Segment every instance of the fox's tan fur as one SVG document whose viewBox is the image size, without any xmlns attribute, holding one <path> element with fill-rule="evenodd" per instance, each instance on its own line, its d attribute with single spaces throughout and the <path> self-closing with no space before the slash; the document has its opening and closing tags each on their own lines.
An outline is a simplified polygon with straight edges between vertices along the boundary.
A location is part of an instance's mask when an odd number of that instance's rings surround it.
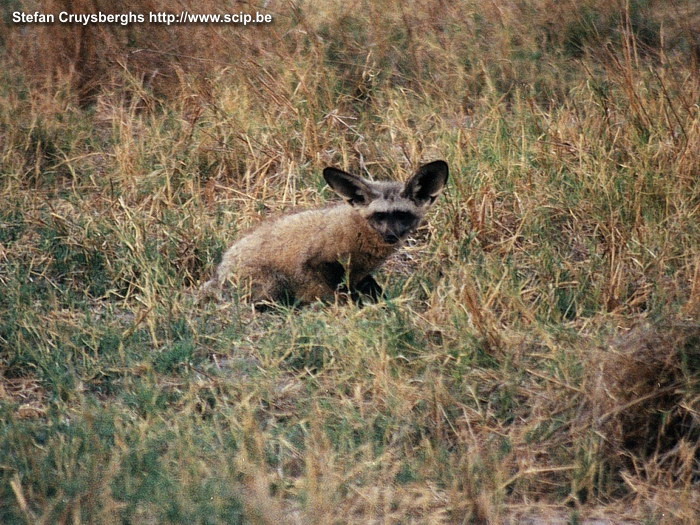
<svg viewBox="0 0 700 525">
<path fill-rule="evenodd" d="M 447 165 L 439 161 L 426 166 L 445 168 L 443 178 L 430 193 L 412 201 L 406 196 L 410 181 L 405 185 L 393 182 L 371 182 L 328 167 L 324 174 L 331 187 L 346 199 L 347 203 L 294 214 L 264 223 L 232 245 L 224 255 L 213 278 L 203 286 L 204 296 L 218 296 L 226 283 L 230 280 L 244 297 L 256 303 L 263 301 L 294 301 L 306 303 L 319 299 L 331 299 L 341 286 L 351 292 L 381 293 L 381 289 L 370 276 L 400 245 L 404 238 L 417 227 L 425 212 L 442 189 L 447 178 Z M 388 224 L 377 224 L 373 217 L 391 214 L 395 209 L 416 218 L 415 222 L 401 228 Z M 421 191 L 421 186 L 414 182 L 411 192 Z"/>
</svg>

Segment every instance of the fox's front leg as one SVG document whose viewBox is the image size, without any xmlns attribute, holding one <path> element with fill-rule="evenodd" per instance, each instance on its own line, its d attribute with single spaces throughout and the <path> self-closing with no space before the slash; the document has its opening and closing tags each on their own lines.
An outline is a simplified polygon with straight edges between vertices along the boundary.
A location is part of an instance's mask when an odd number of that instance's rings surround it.
<svg viewBox="0 0 700 525">
<path fill-rule="evenodd" d="M 356 302 L 361 302 L 361 295 L 369 297 L 374 303 L 383 297 L 383 290 L 381 287 L 371 275 L 367 275 L 356 283 L 352 284 L 348 287 L 345 281 L 346 273 L 345 267 L 341 263 L 337 262 L 323 263 L 318 266 L 318 270 L 321 275 L 323 280 L 331 290 L 347 294 Z"/>
<path fill-rule="evenodd" d="M 380 299 L 385 297 L 382 288 L 371 275 L 368 275 L 355 284 L 355 285 L 351 291 L 351 296 L 355 301 L 359 302 L 361 298 L 360 296 L 364 295 L 370 298 L 372 302 L 376 302 Z"/>
<path fill-rule="evenodd" d="M 360 303 L 362 295 L 369 297 L 373 302 L 377 302 L 383 295 L 383 291 L 381 287 L 371 275 L 366 276 L 357 282 L 348 286 L 346 282 L 346 270 L 343 264 L 337 261 L 320 263 L 316 267 L 316 271 L 320 276 L 323 283 L 328 287 L 328 291 L 349 294 L 353 301 Z"/>
</svg>

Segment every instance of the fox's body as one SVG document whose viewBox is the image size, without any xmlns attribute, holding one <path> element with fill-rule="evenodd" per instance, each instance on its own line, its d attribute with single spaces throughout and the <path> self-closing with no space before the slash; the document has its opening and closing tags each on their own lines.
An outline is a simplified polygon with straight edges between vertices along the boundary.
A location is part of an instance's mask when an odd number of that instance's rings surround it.
<svg viewBox="0 0 700 525">
<path fill-rule="evenodd" d="M 319 299 L 330 299 L 337 291 L 348 291 L 354 296 L 360 293 L 376 298 L 382 291 L 371 275 L 401 244 L 404 239 L 418 226 L 427 209 L 442 190 L 447 179 L 447 165 L 440 160 L 422 167 L 405 185 L 397 182 L 371 182 L 332 168 L 324 169 L 324 176 L 331 187 L 345 199 L 347 203 L 299 213 L 266 222 L 232 245 L 224 255 L 215 275 L 203 288 L 207 295 L 217 294 L 228 281 L 232 281 L 251 301 L 296 302 L 306 303 Z"/>
</svg>

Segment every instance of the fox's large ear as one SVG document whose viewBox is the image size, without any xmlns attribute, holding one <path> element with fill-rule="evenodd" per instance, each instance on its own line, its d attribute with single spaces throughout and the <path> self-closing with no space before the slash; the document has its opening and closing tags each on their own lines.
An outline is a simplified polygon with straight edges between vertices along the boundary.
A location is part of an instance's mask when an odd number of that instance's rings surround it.
<svg viewBox="0 0 700 525">
<path fill-rule="evenodd" d="M 364 206 L 369 204 L 376 196 L 364 179 L 335 168 L 328 167 L 323 170 L 324 179 L 333 190 L 351 205 L 356 206 Z"/>
<path fill-rule="evenodd" d="M 421 166 L 415 174 L 407 181 L 403 192 L 404 196 L 412 200 L 420 205 L 432 204 L 441 193 L 446 185 L 448 177 L 448 166 L 446 162 L 439 160 Z"/>
</svg>

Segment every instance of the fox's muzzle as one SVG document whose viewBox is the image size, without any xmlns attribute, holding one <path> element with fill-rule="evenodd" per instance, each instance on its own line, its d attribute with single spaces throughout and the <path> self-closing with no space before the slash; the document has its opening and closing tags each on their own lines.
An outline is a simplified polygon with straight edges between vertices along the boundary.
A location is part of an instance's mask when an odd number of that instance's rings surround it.
<svg viewBox="0 0 700 525">
<path fill-rule="evenodd" d="M 384 241 L 389 244 L 395 244 L 399 242 L 400 241 L 400 237 L 392 233 L 390 233 L 383 235 L 383 237 Z"/>
</svg>

